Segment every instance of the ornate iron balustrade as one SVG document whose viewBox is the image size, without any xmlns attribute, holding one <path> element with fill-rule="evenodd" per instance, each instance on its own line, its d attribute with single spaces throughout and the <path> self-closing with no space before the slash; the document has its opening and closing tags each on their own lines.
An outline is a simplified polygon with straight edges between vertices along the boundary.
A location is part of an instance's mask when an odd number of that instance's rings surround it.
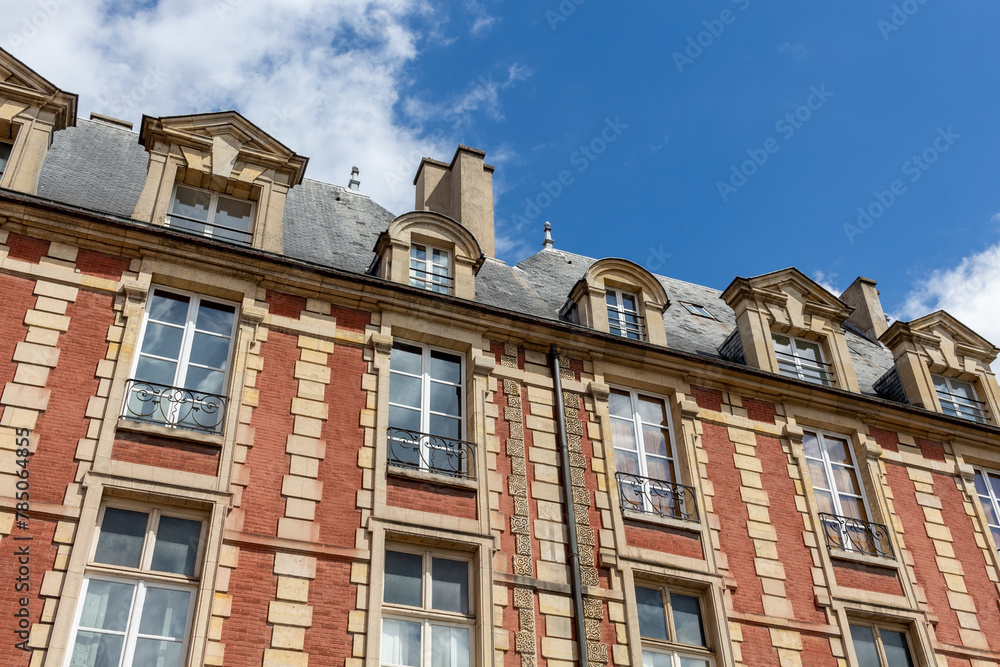
<svg viewBox="0 0 1000 667">
<path fill-rule="evenodd" d="M 833 385 L 832 364 L 809 359 L 799 356 L 775 350 L 776 355 L 779 366 L 779 371 L 781 375 L 828 386 Z"/>
<path fill-rule="evenodd" d="M 896 560 L 887 527 L 884 525 L 862 520 L 825 513 L 820 513 L 819 517 L 822 524 L 826 542 L 828 548 L 834 548 L 863 554 L 871 556 Z"/>
<path fill-rule="evenodd" d="M 387 431 L 388 449 L 388 465 L 396 467 L 419 470 L 452 477 L 472 480 L 476 480 L 475 463 L 475 447 L 473 443 L 420 432 L 390 427 Z"/>
<path fill-rule="evenodd" d="M 688 521 L 700 522 L 695 491 L 692 487 L 670 482 L 648 478 L 628 473 L 618 472 L 616 476 L 618 484 L 622 511 L 628 510 Z"/>
<path fill-rule="evenodd" d="M 183 429 L 211 433 L 220 433 L 225 416 L 227 401 L 226 397 L 177 387 L 131 379 L 126 384 L 126 397 L 121 416 L 125 419 Z"/>
</svg>

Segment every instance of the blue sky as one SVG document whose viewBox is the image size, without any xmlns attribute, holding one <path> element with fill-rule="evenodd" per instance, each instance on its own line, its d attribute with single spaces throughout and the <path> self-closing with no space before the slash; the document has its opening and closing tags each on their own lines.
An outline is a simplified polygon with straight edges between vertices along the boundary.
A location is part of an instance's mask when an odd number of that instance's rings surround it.
<svg viewBox="0 0 1000 667">
<path fill-rule="evenodd" d="M 761 0 L 649 1 L 548 0 L 543 2 L 382 0 L 240 0 L 89 3 L 36 0 L 19 4 L 0 43 L 59 85 L 81 94 L 81 116 L 92 110 L 129 118 L 235 107 L 311 161 L 308 176 L 344 184 L 353 164 L 361 168 L 362 190 L 397 214 L 412 206 L 412 173 L 421 154 L 449 160 L 458 142 L 484 149 L 495 165 L 500 257 L 512 264 L 541 246 L 543 221 L 552 221 L 557 248 L 595 257 L 624 256 L 666 275 L 722 289 L 737 275 L 752 276 L 793 265 L 837 291 L 861 274 L 877 280 L 887 312 L 910 319 L 942 306 L 998 342 L 1000 325 L 994 304 L 1000 294 L 1000 214 L 997 52 L 994 41 L 1000 6 L 986 0 L 947 3 L 942 0 L 847 0 L 836 3 L 765 2 Z M 873 215 L 858 226 L 859 206 Z"/>
</svg>

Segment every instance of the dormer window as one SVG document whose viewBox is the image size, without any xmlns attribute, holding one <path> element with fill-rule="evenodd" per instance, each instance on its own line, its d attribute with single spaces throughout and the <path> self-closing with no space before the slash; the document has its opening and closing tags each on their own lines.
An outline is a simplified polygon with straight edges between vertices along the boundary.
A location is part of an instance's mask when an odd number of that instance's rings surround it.
<svg viewBox="0 0 1000 667">
<path fill-rule="evenodd" d="M 253 203 L 204 190 L 181 185 L 176 185 L 167 223 L 169 227 L 184 230 L 208 237 L 248 245 L 252 244 Z"/>
<path fill-rule="evenodd" d="M 777 359 L 779 373 L 784 376 L 818 384 L 825 386 L 832 386 L 831 365 L 824 362 L 821 348 L 819 344 L 806 340 L 773 333 L 772 338 Z"/>
<path fill-rule="evenodd" d="M 449 251 L 428 245 L 413 243 L 410 249 L 409 285 L 440 293 L 447 294 L 452 294 L 453 279 L 451 275 L 451 260 Z"/>
<path fill-rule="evenodd" d="M 698 304 L 687 302 L 681 302 L 687 311 L 691 314 L 711 319 L 715 319 L 713 315 L 703 306 Z"/>
<path fill-rule="evenodd" d="M 978 396 L 972 383 L 937 375 L 932 375 L 935 390 L 943 413 L 979 423 L 987 423 L 984 402 L 978 400 Z"/>
<path fill-rule="evenodd" d="M 634 340 L 644 340 L 644 330 L 641 316 L 638 309 L 638 299 L 633 293 L 608 288 L 606 296 L 609 327 L 610 333 Z"/>
<path fill-rule="evenodd" d="M 12 144 L 0 141 L 0 176 L 2 176 L 6 168 L 12 149 Z"/>
</svg>

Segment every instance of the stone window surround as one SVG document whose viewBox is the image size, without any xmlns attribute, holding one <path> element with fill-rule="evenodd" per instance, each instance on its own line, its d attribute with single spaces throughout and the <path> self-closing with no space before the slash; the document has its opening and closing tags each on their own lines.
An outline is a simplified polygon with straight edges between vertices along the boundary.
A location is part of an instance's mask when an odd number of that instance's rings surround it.
<svg viewBox="0 0 1000 667">
<path fill-rule="evenodd" d="M 915 666 L 934 664 L 935 653 L 925 628 L 929 625 L 919 612 L 887 614 L 883 611 L 848 603 L 837 610 L 838 621 L 844 640 L 845 656 L 850 666 L 854 667 L 858 662 L 849 625 L 861 625 L 874 626 L 904 633 L 907 639 L 911 658 Z"/>
<path fill-rule="evenodd" d="M 400 284 L 409 285 L 410 269 L 410 248 L 413 243 L 435 247 L 449 252 L 451 256 L 452 288 L 449 293 L 457 297 L 469 300 L 475 300 L 475 276 L 486 259 L 476 238 L 458 222 L 441 214 L 429 211 L 415 211 L 402 215 L 391 222 L 387 231 L 381 234 L 373 251 L 380 261 L 380 277 Z"/>
<path fill-rule="evenodd" d="M 640 651 L 647 649 L 659 652 L 686 654 L 692 658 L 707 660 L 711 667 L 716 664 L 713 639 L 710 625 L 707 621 L 706 609 L 711 605 L 703 587 L 692 586 L 687 582 L 681 583 L 667 582 L 654 578 L 640 578 L 634 582 L 630 596 L 625 596 L 630 604 L 638 608 L 638 603 L 635 599 L 635 591 L 637 587 L 660 591 L 663 596 L 667 632 L 668 636 L 673 635 L 675 631 L 672 621 L 672 614 L 665 610 L 673 605 L 668 599 L 673 593 L 697 598 L 699 605 L 699 618 L 705 641 L 704 646 L 682 644 L 668 639 L 663 646 L 651 643 L 644 646 L 640 638 Z M 641 630 L 635 635 L 641 638 Z"/>
<path fill-rule="evenodd" d="M 639 314 L 644 326 L 644 341 L 665 347 L 667 343 L 663 314 L 670 304 L 666 291 L 656 278 L 647 270 L 631 261 L 617 258 L 606 258 L 597 261 L 588 269 L 585 275 L 572 289 L 568 298 L 577 305 L 580 323 L 596 331 L 611 332 L 606 299 L 608 288 L 636 295 Z"/>
<path fill-rule="evenodd" d="M 199 185 L 194 185 L 186 182 L 186 169 L 180 166 L 171 194 L 165 221 L 166 227 L 173 227 L 171 220 L 174 202 L 176 198 L 178 186 L 207 193 L 211 196 L 211 203 L 208 211 L 213 222 L 218 211 L 219 199 L 225 197 L 236 200 L 248 202 L 251 206 L 250 217 L 250 238 L 254 237 L 256 230 L 256 223 L 260 208 L 259 203 L 263 189 L 256 185 L 246 188 L 237 188 L 230 180 L 222 190 L 214 187 L 200 187 L 203 179 L 199 179 Z M 238 243 L 239 242 L 229 239 L 220 239 L 226 242 Z M 177 228 L 182 231 L 196 235 L 197 233 Z M 212 236 L 204 235 L 217 241 L 213 232 Z M 210 227 L 213 223 L 205 222 L 206 227 Z M 234 192 L 227 192 L 232 188 Z"/>
</svg>

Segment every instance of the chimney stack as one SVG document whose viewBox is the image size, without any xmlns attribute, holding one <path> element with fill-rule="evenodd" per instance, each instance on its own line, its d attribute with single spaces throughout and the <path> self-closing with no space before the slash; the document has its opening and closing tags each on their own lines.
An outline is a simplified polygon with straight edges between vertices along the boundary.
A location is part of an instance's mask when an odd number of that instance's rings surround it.
<svg viewBox="0 0 1000 667">
<path fill-rule="evenodd" d="M 846 321 L 863 332 L 871 340 L 877 342 L 880 336 L 889 328 L 881 304 L 875 281 L 864 277 L 858 277 L 840 296 L 841 300 L 855 309 Z"/>
<path fill-rule="evenodd" d="M 452 218 L 461 224 L 475 236 L 483 252 L 490 257 L 494 257 L 494 215 L 492 177 L 495 167 L 484 163 L 485 152 L 460 144 L 450 164 L 427 158 L 421 161 L 414 182 L 416 189 L 415 210 L 433 211 Z"/>
</svg>

